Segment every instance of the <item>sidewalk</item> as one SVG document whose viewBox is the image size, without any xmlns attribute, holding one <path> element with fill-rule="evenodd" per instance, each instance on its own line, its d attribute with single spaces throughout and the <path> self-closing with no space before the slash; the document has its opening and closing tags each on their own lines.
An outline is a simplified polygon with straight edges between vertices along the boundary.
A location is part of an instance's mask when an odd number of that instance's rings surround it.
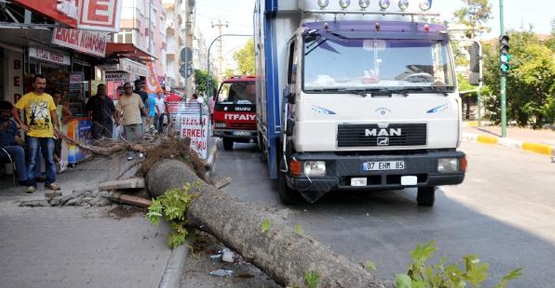
<svg viewBox="0 0 555 288">
<path fill-rule="evenodd" d="M 117 209 L 122 207 L 115 205 L 103 207 L 20 207 L 19 202 L 33 200 L 44 200 L 46 190 L 40 185 L 34 194 L 25 194 L 25 187 L 4 186 L 0 194 L 0 258 L 3 262 L 0 266 L 1 287 L 53 288 L 72 287 L 142 287 L 147 288 L 158 287 L 165 270 L 171 252 L 166 243 L 166 237 L 169 227 L 164 223 L 158 226 L 152 226 L 144 217 L 144 211 L 137 209 Z M 79 164 L 63 173 L 57 175 L 57 181 L 61 186 L 63 195 L 71 195 L 74 190 L 94 190 L 98 183 L 116 178 L 131 164 L 123 154 L 112 158 L 99 158 Z M 116 214 L 114 209 L 127 212 Z"/>
<path fill-rule="evenodd" d="M 506 137 L 501 137 L 501 127 L 497 126 L 470 126 L 475 123 L 465 123 L 462 129 L 463 135 L 463 140 L 503 146 L 527 151 L 547 155 L 552 157 L 555 156 L 555 131 L 542 129 L 535 130 L 531 129 L 515 127 L 506 127 Z"/>
</svg>

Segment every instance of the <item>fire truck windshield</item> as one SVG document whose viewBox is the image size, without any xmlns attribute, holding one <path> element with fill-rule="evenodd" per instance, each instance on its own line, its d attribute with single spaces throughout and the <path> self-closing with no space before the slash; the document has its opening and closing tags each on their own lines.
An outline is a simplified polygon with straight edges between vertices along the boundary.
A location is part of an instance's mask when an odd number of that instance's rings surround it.
<svg viewBox="0 0 555 288">
<path fill-rule="evenodd" d="M 217 99 L 217 103 L 226 104 L 255 104 L 256 100 L 255 89 L 255 81 L 249 81 L 247 82 L 226 82 L 221 85 Z"/>
</svg>

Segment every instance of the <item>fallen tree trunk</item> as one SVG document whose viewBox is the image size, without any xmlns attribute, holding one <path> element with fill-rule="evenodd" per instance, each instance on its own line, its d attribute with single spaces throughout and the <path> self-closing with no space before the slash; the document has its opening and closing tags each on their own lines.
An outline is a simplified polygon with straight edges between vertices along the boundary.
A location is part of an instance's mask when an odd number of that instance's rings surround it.
<svg viewBox="0 0 555 288">
<path fill-rule="evenodd" d="M 305 287 L 305 273 L 316 273 L 321 278 L 318 287 L 342 288 L 375 287 L 394 287 L 392 283 L 380 280 L 360 265 L 352 262 L 340 255 L 333 253 L 329 248 L 308 236 L 296 234 L 291 227 L 287 227 L 279 223 L 279 219 L 275 219 L 272 215 L 249 203 L 238 202 L 232 197 L 224 193 L 212 186 L 202 182 L 199 197 L 194 200 L 187 211 L 188 219 L 194 224 L 217 238 L 227 246 L 238 252 L 249 262 L 255 265 L 264 271 L 277 282 L 283 285 Z M 194 173 L 192 169 L 184 163 L 176 160 L 165 159 L 160 161 L 147 172 L 146 177 L 149 193 L 160 195 L 168 188 L 182 187 L 187 182 L 193 183 L 199 179 Z M 265 232 L 261 227 L 261 223 L 268 220 L 272 223 Z"/>
</svg>

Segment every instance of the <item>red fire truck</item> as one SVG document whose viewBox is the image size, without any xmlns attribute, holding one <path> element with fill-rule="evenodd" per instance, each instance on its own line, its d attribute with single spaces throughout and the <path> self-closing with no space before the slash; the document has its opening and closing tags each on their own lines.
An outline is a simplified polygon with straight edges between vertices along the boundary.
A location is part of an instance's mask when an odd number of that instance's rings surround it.
<svg viewBox="0 0 555 288">
<path fill-rule="evenodd" d="M 213 116 L 214 125 L 213 126 L 213 135 L 223 139 L 223 145 L 225 150 L 233 150 L 233 142 L 239 142 L 248 143 L 257 141 L 256 106 L 255 76 L 235 76 L 230 78 L 223 80 L 216 95 L 213 96 L 214 105 Z"/>
</svg>

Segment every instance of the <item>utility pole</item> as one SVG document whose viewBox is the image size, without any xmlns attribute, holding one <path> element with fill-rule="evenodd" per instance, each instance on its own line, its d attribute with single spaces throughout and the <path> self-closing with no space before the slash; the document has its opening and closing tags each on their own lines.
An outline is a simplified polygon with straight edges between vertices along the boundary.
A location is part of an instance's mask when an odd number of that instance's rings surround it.
<svg viewBox="0 0 555 288">
<path fill-rule="evenodd" d="M 218 74 L 219 72 L 218 78 L 220 78 L 223 73 L 222 68 L 223 58 L 222 54 L 223 49 L 222 38 L 222 27 L 228 28 L 228 22 L 222 23 L 222 19 L 218 19 L 218 23 L 214 24 L 213 22 L 212 24 L 212 28 L 217 27 L 218 29 L 218 35 L 217 39 L 219 39 L 218 51 L 219 53 L 219 67 Z M 210 69 L 210 67 L 207 68 Z"/>
<path fill-rule="evenodd" d="M 193 23 L 192 15 L 195 10 L 195 0 L 186 0 L 185 11 L 185 47 L 193 49 L 194 21 Z M 192 77 L 185 77 L 185 90 L 187 96 L 192 95 Z M 189 65 L 192 59 L 186 58 L 185 65 Z"/>
<path fill-rule="evenodd" d="M 505 73 L 501 73 L 500 78 L 500 89 L 501 97 L 500 101 L 501 107 L 501 137 L 506 137 L 506 81 L 506 77 Z M 503 0 L 499 0 L 500 18 L 500 37 L 503 37 L 505 33 L 504 28 L 504 11 Z"/>
</svg>

